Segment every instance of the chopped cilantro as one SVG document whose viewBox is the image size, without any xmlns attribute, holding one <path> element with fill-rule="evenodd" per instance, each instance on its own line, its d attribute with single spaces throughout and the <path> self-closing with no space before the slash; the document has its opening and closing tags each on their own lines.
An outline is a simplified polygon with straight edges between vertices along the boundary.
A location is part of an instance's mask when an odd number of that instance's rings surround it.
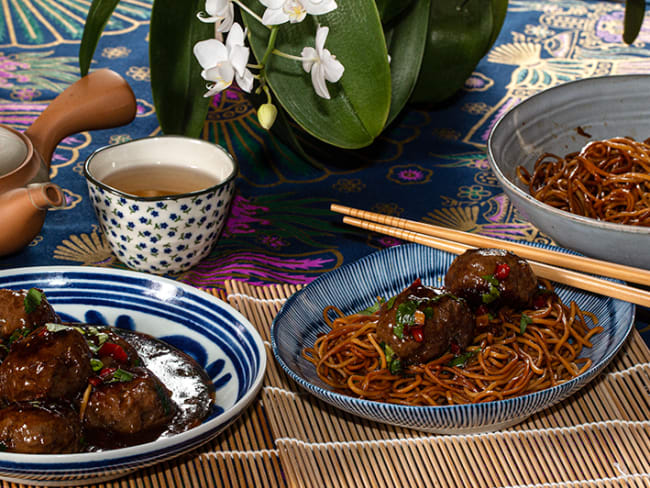
<svg viewBox="0 0 650 488">
<path fill-rule="evenodd" d="M 402 323 L 396 323 L 393 327 L 393 334 L 400 339 L 403 339 L 404 335 L 404 324 Z"/>
<path fill-rule="evenodd" d="M 380 297 L 378 297 L 374 303 L 372 305 L 365 309 L 359 312 L 359 314 L 366 315 L 371 315 L 377 312 L 380 308 L 384 300 Z"/>
<path fill-rule="evenodd" d="M 498 288 L 500 282 L 492 275 L 486 275 L 481 277 L 486 280 L 489 286 L 488 292 L 481 295 L 482 301 L 486 305 L 491 303 L 500 297 L 500 292 Z"/>
<path fill-rule="evenodd" d="M 123 382 L 127 382 L 133 380 L 133 374 L 118 367 L 113 373 L 111 379 L 106 383 Z"/>
<path fill-rule="evenodd" d="M 25 313 L 29 314 L 35 311 L 41 305 L 44 294 L 43 292 L 35 288 L 30 288 L 27 292 L 24 299 L 24 303 Z"/>
<path fill-rule="evenodd" d="M 398 306 L 395 319 L 397 324 L 402 326 L 406 325 L 410 325 L 414 324 L 414 314 L 417 309 L 418 305 L 417 301 L 409 300 L 403 302 Z"/>
<path fill-rule="evenodd" d="M 22 338 L 28 336 L 31 331 L 31 329 L 26 327 L 22 327 L 22 328 L 14 330 L 14 331 L 10 336 L 8 340 L 8 344 L 10 345 L 14 342 Z"/>
<path fill-rule="evenodd" d="M 386 303 L 386 309 L 388 310 L 392 309 L 393 306 L 397 296 L 392 296 Z"/>
<path fill-rule="evenodd" d="M 523 313 L 522 312 L 520 323 L 520 334 L 524 334 L 526 330 L 527 326 L 533 322 L 532 318 L 527 315 Z"/>
<path fill-rule="evenodd" d="M 489 284 L 496 287 L 499 286 L 499 280 L 493 275 L 485 275 L 481 277 L 486 280 Z"/>
<path fill-rule="evenodd" d="M 472 358 L 479 353 L 481 349 L 467 351 L 454 357 L 448 364 L 451 367 L 464 367 L 467 362 Z"/>
<path fill-rule="evenodd" d="M 381 346 L 384 349 L 388 369 L 389 369 L 390 373 L 395 375 L 401 372 L 402 368 L 401 360 L 397 356 L 389 345 L 382 343 Z"/>
<path fill-rule="evenodd" d="M 431 319 L 433 317 L 434 313 L 433 308 L 431 307 L 426 307 L 423 311 L 427 319 Z"/>
</svg>

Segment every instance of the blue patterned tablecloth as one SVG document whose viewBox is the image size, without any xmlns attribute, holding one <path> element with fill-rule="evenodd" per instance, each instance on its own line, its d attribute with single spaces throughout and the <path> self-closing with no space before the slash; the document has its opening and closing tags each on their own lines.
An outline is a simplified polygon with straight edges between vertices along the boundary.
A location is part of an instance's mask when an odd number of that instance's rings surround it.
<svg viewBox="0 0 650 488">
<path fill-rule="evenodd" d="M 256 283 L 308 283 L 320 274 L 386 246 L 395 245 L 396 240 L 364 233 L 340 225 L 340 217 L 328 211 L 331 202 L 493 236 L 547 243 L 550 239 L 520 217 L 501 191 L 486 162 L 485 145 L 491 127 L 504 112 L 523 99 L 547 87 L 572 80 L 601 75 L 650 72 L 650 25 L 649 21 L 632 47 L 621 42 L 623 3 L 576 0 L 535 1 L 511 0 L 504 27 L 494 47 L 477 67 L 461 92 L 438 110 L 410 107 L 370 150 L 355 155 L 345 168 L 325 160 L 322 168 L 308 164 L 258 126 L 254 108 L 238 90 L 230 90 L 215 99 L 204 126 L 203 138 L 222 144 L 237 157 L 241 168 L 231 215 L 217 247 L 198 267 L 172 278 L 203 287 L 221 287 L 228 278 Z M 160 133 L 153 107 L 148 62 L 148 24 L 151 0 L 122 0 L 97 48 L 93 69 L 107 67 L 119 72 L 131 85 L 138 100 L 138 115 L 130 125 L 115 129 L 80 133 L 65 139 L 56 150 L 51 167 L 53 181 L 65 189 L 67 208 L 50 212 L 41 233 L 23 252 L 0 259 L 0 268 L 41 265 L 85 265 L 122 267 L 108 248 L 91 207 L 82 170 L 84 160 L 96 147 Z M 0 20 L 0 122 L 24 131 L 56 95 L 78 78 L 77 53 L 88 3 L 81 0 L 63 2 L 3 1 L 3 16 Z M 638 325 L 648 339 L 649 331 L 642 320 Z"/>
</svg>

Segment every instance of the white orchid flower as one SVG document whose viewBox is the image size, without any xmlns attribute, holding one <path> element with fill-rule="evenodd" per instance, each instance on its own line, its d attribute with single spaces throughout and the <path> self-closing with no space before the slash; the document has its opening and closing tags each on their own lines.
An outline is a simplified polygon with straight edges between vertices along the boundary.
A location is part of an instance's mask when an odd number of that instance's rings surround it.
<svg viewBox="0 0 650 488">
<path fill-rule="evenodd" d="M 262 20 L 265 25 L 276 25 L 288 22 L 293 23 L 301 22 L 307 14 L 314 15 L 321 15 L 335 10 L 337 7 L 335 0 L 259 0 L 266 7 Z"/>
<path fill-rule="evenodd" d="M 250 52 L 249 48 L 244 45 L 245 33 L 239 24 L 234 23 L 226 40 L 226 45 L 216 39 L 210 39 L 196 43 L 193 50 L 195 56 L 203 69 L 201 76 L 211 83 L 207 84 L 208 91 L 203 96 L 208 97 L 220 92 L 229 87 L 234 79 L 242 90 L 250 92 L 254 79 L 252 73 L 246 67 Z"/>
<path fill-rule="evenodd" d="M 329 30 L 327 26 L 319 26 L 316 33 L 315 45 L 315 49 L 311 47 L 304 47 L 301 53 L 303 69 L 308 73 L 311 73 L 312 83 L 317 94 L 321 97 L 327 99 L 331 99 L 327 88 L 326 81 L 333 82 L 337 82 L 342 76 L 344 71 L 344 67 L 329 50 L 325 49 L 324 47 Z"/>
<path fill-rule="evenodd" d="M 234 6 L 231 0 L 206 0 L 205 8 L 205 12 L 200 12 L 196 15 L 202 22 L 209 23 L 220 22 L 216 30 L 219 32 L 228 32 L 231 28 L 234 22 Z"/>
</svg>

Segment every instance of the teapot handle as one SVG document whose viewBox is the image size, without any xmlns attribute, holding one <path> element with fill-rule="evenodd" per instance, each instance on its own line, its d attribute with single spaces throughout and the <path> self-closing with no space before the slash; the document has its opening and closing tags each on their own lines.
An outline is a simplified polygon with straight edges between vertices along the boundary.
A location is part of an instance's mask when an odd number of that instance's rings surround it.
<svg viewBox="0 0 650 488">
<path fill-rule="evenodd" d="M 118 74 L 108 69 L 99 69 L 81 78 L 57 96 L 25 132 L 32 143 L 36 152 L 41 155 L 44 162 L 48 167 L 54 150 L 61 140 L 70 135 L 87 130 L 111 128 L 127 124 L 134 119 L 137 107 L 134 94 L 127 82 Z"/>
</svg>

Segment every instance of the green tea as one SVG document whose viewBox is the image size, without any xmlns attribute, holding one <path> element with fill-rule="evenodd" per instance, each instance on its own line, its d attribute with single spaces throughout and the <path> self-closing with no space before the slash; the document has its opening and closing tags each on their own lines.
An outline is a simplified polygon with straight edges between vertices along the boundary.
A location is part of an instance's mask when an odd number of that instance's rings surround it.
<svg viewBox="0 0 650 488">
<path fill-rule="evenodd" d="M 136 196 L 145 197 L 158 197 L 195 192 L 216 185 L 220 182 L 219 178 L 200 169 L 189 167 L 183 167 L 171 165 L 157 165 L 151 164 L 134 167 L 130 167 L 118 170 L 104 177 L 102 181 L 106 185 L 125 193 Z"/>
</svg>

